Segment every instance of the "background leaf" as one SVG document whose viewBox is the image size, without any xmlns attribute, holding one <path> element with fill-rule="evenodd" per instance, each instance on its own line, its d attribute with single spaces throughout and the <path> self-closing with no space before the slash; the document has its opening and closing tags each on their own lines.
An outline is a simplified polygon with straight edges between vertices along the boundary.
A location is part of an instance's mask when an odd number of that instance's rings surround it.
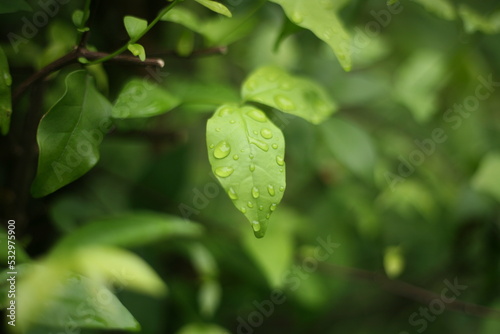
<svg viewBox="0 0 500 334">
<path fill-rule="evenodd" d="M 237 208 L 247 217 L 257 237 L 263 237 L 267 228 L 267 224 L 272 213 L 281 200 L 285 187 L 284 138 L 281 130 L 272 123 L 263 112 L 253 106 L 222 105 L 207 122 L 207 148 L 210 162 L 213 172 Z"/>
<path fill-rule="evenodd" d="M 99 159 L 99 146 L 110 125 L 111 104 L 94 88 L 93 79 L 83 71 L 76 71 L 69 74 L 66 79 L 66 90 L 61 98 L 47 113 L 42 119 L 38 128 L 37 139 L 40 151 L 37 174 L 31 189 L 33 196 L 41 197 L 51 193 L 81 177 L 96 164 Z"/>
<path fill-rule="evenodd" d="M 57 264 L 43 263 L 32 269 L 28 274 L 19 281 L 19 289 L 17 301 L 19 314 L 18 325 L 25 330 L 34 323 L 41 324 L 53 327 L 76 328 L 82 327 L 108 329 L 120 329 L 132 331 L 138 331 L 141 327 L 130 313 L 107 287 L 83 276 L 63 274 L 60 269 L 56 268 Z M 39 289 L 42 283 L 47 289 Z M 50 281 L 43 280 L 50 279 Z"/>
<path fill-rule="evenodd" d="M 280 5 L 291 21 L 300 26 L 311 31 L 320 39 L 329 45 L 334 52 L 341 65 L 346 71 L 350 71 L 351 67 L 351 42 L 350 37 L 337 15 L 335 11 L 330 5 L 328 1 L 290 0 L 270 0 Z"/>
<path fill-rule="evenodd" d="M 57 245 L 57 249 L 63 252 L 69 249 L 93 244 L 102 245 L 126 246 L 127 247 L 147 244 L 170 237 L 198 237 L 201 233 L 201 227 L 195 224 L 186 222 L 185 220 L 178 217 L 154 213 L 143 212 L 141 213 L 133 213 L 99 219 L 88 223 L 72 233 L 63 238 Z"/>
<path fill-rule="evenodd" d="M 179 105 L 181 101 L 176 97 L 161 87 L 146 80 L 137 79 L 133 79 L 127 82 L 120 92 L 112 109 L 112 116 L 115 118 L 126 118 L 149 117 L 161 114 L 169 111 Z"/>
<path fill-rule="evenodd" d="M 332 118 L 320 125 L 320 129 L 323 136 L 323 140 L 328 148 L 338 160 L 358 176 L 369 180 L 373 179 L 373 175 L 376 159 L 376 151 L 372 140 L 367 133 L 356 125 L 348 121 L 336 118 Z"/>
<path fill-rule="evenodd" d="M 500 202 L 500 183 L 497 181 L 500 180 L 500 153 L 496 152 L 493 152 L 486 155 L 482 160 L 478 169 L 474 175 L 471 182 L 473 187 L 478 191 L 486 193 L 490 195 Z"/>
<path fill-rule="evenodd" d="M 224 15 L 228 17 L 231 17 L 232 15 L 228 8 L 220 2 L 208 0 L 195 0 L 195 1 L 209 9 L 217 13 Z"/>
<path fill-rule="evenodd" d="M 266 66 L 259 69 L 252 73 L 245 81 L 242 87 L 242 95 L 245 100 L 261 103 L 277 109 L 300 117 L 312 123 L 316 124 L 320 123 L 333 113 L 336 109 L 335 105 L 328 96 L 321 86 L 309 80 L 291 75 L 277 67 Z"/>
<path fill-rule="evenodd" d="M 2 48 L 0 46 L 0 131 L 2 135 L 6 135 L 9 131 L 12 112 L 11 91 L 12 79 L 10 74 L 8 61 L 6 56 Z"/>
<path fill-rule="evenodd" d="M 446 20 L 452 20 L 456 19 L 456 12 L 454 7 L 452 3 L 447 0 L 411 0 L 421 4 L 427 10 Z"/>
<path fill-rule="evenodd" d="M 11 13 L 17 12 L 20 11 L 32 11 L 32 9 L 28 3 L 24 0 L 6 0 L 0 2 L 0 14 Z"/>
<path fill-rule="evenodd" d="M 495 34 L 500 32 L 500 11 L 497 11 L 491 14 L 487 17 L 480 14 L 466 5 L 461 3 L 458 8 L 458 12 L 463 22 L 465 31 L 470 34 L 478 31 L 482 32 L 486 34 Z"/>
<path fill-rule="evenodd" d="M 136 39 L 146 30 L 148 23 L 146 20 L 138 18 L 131 16 L 125 16 L 123 20 L 124 20 L 124 24 L 127 32 L 131 40 L 132 39 Z"/>
</svg>

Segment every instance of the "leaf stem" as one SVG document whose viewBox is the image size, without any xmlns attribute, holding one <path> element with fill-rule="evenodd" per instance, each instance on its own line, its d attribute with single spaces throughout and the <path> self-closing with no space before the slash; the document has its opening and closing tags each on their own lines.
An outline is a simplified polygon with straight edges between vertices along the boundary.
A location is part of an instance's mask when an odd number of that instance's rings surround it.
<svg viewBox="0 0 500 334">
<path fill-rule="evenodd" d="M 132 38 L 124 45 L 120 48 L 106 56 L 97 60 L 87 63 L 87 65 L 91 65 L 101 63 L 111 59 L 127 50 L 128 49 L 128 45 L 137 42 L 141 38 L 153 27 L 160 21 L 162 17 L 178 4 L 180 2 L 184 0 L 174 0 L 170 5 L 161 10 L 152 22 L 148 25 L 144 31 L 134 38 Z"/>
</svg>

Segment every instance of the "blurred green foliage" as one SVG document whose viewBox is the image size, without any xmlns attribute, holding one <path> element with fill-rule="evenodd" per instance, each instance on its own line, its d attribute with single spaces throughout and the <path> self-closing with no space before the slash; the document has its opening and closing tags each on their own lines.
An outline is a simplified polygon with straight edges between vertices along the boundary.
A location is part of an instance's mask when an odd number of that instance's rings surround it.
<svg viewBox="0 0 500 334">
<path fill-rule="evenodd" d="M 162 0 L 134 1 L 92 1 L 90 21 L 84 13 L 88 1 L 10 1 L 0 3 L 0 122 L 0 139 L 1 221 L 16 220 L 17 326 L 4 326 L 15 333 L 103 332 L 180 333 L 459 333 L 497 334 L 500 328 L 497 311 L 484 318 L 442 309 L 453 306 L 450 297 L 500 310 L 500 89 L 500 9 L 497 1 L 409 0 L 381 2 L 372 0 L 264 1 L 239 0 L 211 1 L 185 0 L 160 17 L 156 15 L 170 3 Z M 286 193 L 270 219 L 265 238 L 255 239 L 247 221 L 213 175 L 207 152 L 207 121 L 222 104 L 243 107 L 241 100 L 263 112 L 285 136 Z M 110 61 L 88 66 L 75 62 L 57 69 L 22 95 L 9 98 L 31 74 L 72 51 L 89 27 L 88 51 L 112 52 L 124 46 L 137 56 L 164 59 L 164 69 Z M 1 306 L 8 307 L 8 267 L 0 273 Z M 438 294 L 431 297 L 422 289 L 416 296 L 399 287 L 400 280 Z M 7 264 L 8 229 L 1 229 L 2 266 Z M 254 75 L 260 71 L 280 71 L 281 84 Z M 282 93 L 301 109 L 289 110 L 274 98 Z M 138 41 L 129 42 L 155 20 L 159 22 Z M 76 156 L 85 163 L 75 163 L 70 149 L 87 143 Z M 288 82 L 300 87 L 284 94 Z M 54 162 L 59 162 L 59 177 L 53 175 Z M 46 197 L 35 199 L 28 192 L 34 179 L 33 195 Z"/>
</svg>

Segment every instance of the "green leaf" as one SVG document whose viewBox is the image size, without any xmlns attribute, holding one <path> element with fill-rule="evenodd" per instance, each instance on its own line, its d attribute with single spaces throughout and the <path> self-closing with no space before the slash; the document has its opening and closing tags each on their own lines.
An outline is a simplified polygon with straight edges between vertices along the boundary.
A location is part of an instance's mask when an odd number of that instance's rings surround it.
<svg viewBox="0 0 500 334">
<path fill-rule="evenodd" d="M 482 32 L 488 34 L 495 34 L 500 32 L 500 11 L 495 12 L 488 17 L 486 17 L 478 13 L 467 6 L 463 4 L 460 4 L 458 10 L 459 15 L 463 22 L 465 31 L 470 34 L 476 31 Z"/>
<path fill-rule="evenodd" d="M 176 6 L 167 12 L 161 19 L 163 21 L 167 21 L 172 22 L 183 25 L 185 27 L 197 33 L 204 34 L 203 24 L 195 13 L 186 8 Z"/>
<path fill-rule="evenodd" d="M 422 50 L 417 52 L 408 60 L 403 64 L 397 73 L 394 84 L 394 90 L 395 98 L 407 107 L 412 113 L 416 121 L 423 122 L 428 121 L 438 110 L 439 105 L 438 100 L 439 91 L 446 82 L 448 78 L 445 71 L 445 67 L 446 63 L 442 56 L 439 52 L 428 50 Z"/>
<path fill-rule="evenodd" d="M 418 3 L 419 3 L 428 11 L 433 13 L 442 18 L 450 21 L 456 19 L 456 12 L 454 6 L 447 0 L 411 0 Z"/>
<path fill-rule="evenodd" d="M 186 8 L 180 7 L 174 7 L 160 19 L 164 21 L 174 22 L 183 26 L 197 33 L 202 35 L 205 39 L 207 46 L 224 45 L 228 45 L 240 39 L 248 34 L 252 29 L 256 21 L 253 16 L 249 18 L 248 17 L 222 18 L 218 17 L 213 19 L 203 20 L 198 17 L 195 13 Z"/>
<path fill-rule="evenodd" d="M 136 43 L 134 44 L 128 44 L 128 49 L 134 56 L 138 56 L 141 61 L 143 61 L 146 59 L 146 55 L 144 47 L 140 44 Z"/>
<path fill-rule="evenodd" d="M 57 263 L 48 264 L 47 262 L 33 267 L 29 273 L 19 281 L 17 301 L 19 315 L 18 322 L 20 328 L 24 329 L 35 323 L 53 327 L 76 328 L 84 327 L 89 328 L 112 329 L 120 329 L 132 331 L 140 330 L 140 325 L 110 290 L 104 285 L 79 275 L 71 275 L 67 272 L 62 271 L 58 268 Z M 39 288 L 43 285 L 44 289 Z"/>
<path fill-rule="evenodd" d="M 210 162 L 213 172 L 235 205 L 249 220 L 256 236 L 260 238 L 264 236 L 270 216 L 281 200 L 286 185 L 285 178 L 284 148 L 285 144 L 283 135 L 280 129 L 273 124 L 261 110 L 250 106 L 240 106 L 233 104 L 228 104 L 220 107 L 207 122 L 207 148 Z"/>
<path fill-rule="evenodd" d="M 193 32 L 188 30 L 186 30 L 182 32 L 181 36 L 180 36 L 176 46 L 176 51 L 178 55 L 183 56 L 188 56 L 193 52 L 195 40 L 195 36 Z"/>
<path fill-rule="evenodd" d="M 82 10 L 78 9 L 74 11 L 72 15 L 72 21 L 74 25 L 78 28 L 82 25 L 84 17 L 84 13 Z"/>
<path fill-rule="evenodd" d="M 220 303 L 221 295 L 221 286 L 217 281 L 213 280 L 207 280 L 202 283 L 198 296 L 198 302 L 200 306 L 200 314 L 207 318 L 212 317 L 217 309 Z"/>
<path fill-rule="evenodd" d="M 128 118 L 149 117 L 161 114 L 169 111 L 178 106 L 182 101 L 159 86 L 146 80 L 136 79 L 132 79 L 123 87 L 112 109 L 112 116 L 115 118 Z"/>
<path fill-rule="evenodd" d="M 47 31 L 48 46 L 43 51 L 37 58 L 37 67 L 40 69 L 66 54 L 72 50 L 77 36 L 75 31 L 72 26 L 61 21 L 54 20 L 50 25 Z"/>
<path fill-rule="evenodd" d="M 350 71 L 352 66 L 351 61 L 351 38 L 329 2 L 304 0 L 270 0 L 280 5 L 291 21 L 301 27 L 309 30 L 330 46 L 345 71 Z"/>
<path fill-rule="evenodd" d="M 24 0 L 6 0 L 0 2 L 0 14 L 11 13 L 17 12 L 20 11 L 32 11 L 32 9 L 28 3 Z"/>
<path fill-rule="evenodd" d="M 328 148 L 338 160 L 358 176 L 369 180 L 373 178 L 374 169 L 376 161 L 376 152 L 371 138 L 363 129 L 348 121 L 334 118 L 327 121 L 320 125 L 320 129 L 325 143 Z"/>
<path fill-rule="evenodd" d="M 99 161 L 99 146 L 110 125 L 111 104 L 96 90 L 92 78 L 83 71 L 79 70 L 71 73 L 66 78 L 66 90 L 61 98 L 47 113 L 42 119 L 38 128 L 37 139 L 40 153 L 37 173 L 31 189 L 33 196 L 40 197 L 47 195 L 76 180 L 90 170 Z"/>
<path fill-rule="evenodd" d="M 118 248 L 106 247 L 84 247 L 76 251 L 71 257 L 71 267 L 80 273 L 96 282 L 100 282 L 107 285 L 116 284 L 128 290 L 132 290 L 155 296 L 162 296 L 166 294 L 167 288 L 161 279 L 147 263 L 135 254 Z"/>
<path fill-rule="evenodd" d="M 243 84 L 242 89 L 242 95 L 245 100 L 261 103 L 280 110 L 300 117 L 314 124 L 320 123 L 330 116 L 336 109 L 336 107 L 322 87 L 307 79 L 293 76 L 277 67 L 267 66 L 259 69 L 252 73 Z"/>
<path fill-rule="evenodd" d="M 493 152 L 486 155 L 482 160 L 478 169 L 474 175 L 471 182 L 474 189 L 480 192 L 486 193 L 493 197 L 500 202 L 500 183 L 497 181 L 500 180 L 500 153 L 496 152 Z"/>
<path fill-rule="evenodd" d="M 2 135 L 6 135 L 9 131 L 12 112 L 11 90 L 12 80 L 9 69 L 9 66 L 7 58 L 2 48 L 0 46 L 0 131 Z"/>
<path fill-rule="evenodd" d="M 219 326 L 214 324 L 196 323 L 193 323 L 186 325 L 179 330 L 176 334 L 229 334 L 231 333 L 227 330 Z"/>
<path fill-rule="evenodd" d="M 201 235 L 201 227 L 195 224 L 186 222 L 185 220 L 178 217 L 146 212 L 133 213 L 99 219 L 91 222 L 63 238 L 58 244 L 56 249 L 65 252 L 66 250 L 91 244 L 123 246 L 136 246 L 150 243 L 170 237 L 196 237 Z"/>
<path fill-rule="evenodd" d="M 209 0 L 195 0 L 195 1 L 209 9 L 217 13 L 227 16 L 227 17 L 231 17 L 232 15 L 228 8 L 222 4 L 218 2 Z"/>
<path fill-rule="evenodd" d="M 137 40 L 141 35 L 147 29 L 148 23 L 146 20 L 138 18 L 131 16 L 125 16 L 123 20 L 127 32 L 131 40 Z"/>
</svg>

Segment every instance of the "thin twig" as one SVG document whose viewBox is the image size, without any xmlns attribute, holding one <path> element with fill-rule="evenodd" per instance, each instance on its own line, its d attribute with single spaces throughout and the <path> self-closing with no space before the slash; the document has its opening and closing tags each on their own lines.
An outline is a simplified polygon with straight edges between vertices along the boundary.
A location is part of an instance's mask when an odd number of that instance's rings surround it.
<svg viewBox="0 0 500 334">
<path fill-rule="evenodd" d="M 378 273 L 355 268 L 343 267 L 331 264 L 323 263 L 321 266 L 324 272 L 335 274 L 339 274 L 348 278 L 362 281 L 371 282 L 377 285 L 381 288 L 396 295 L 424 304 L 428 304 L 434 300 L 442 299 L 441 295 L 402 281 L 390 279 L 383 275 Z M 479 317 L 500 319 L 500 310 L 494 309 L 479 305 L 461 301 L 457 299 L 444 303 L 447 310 Z"/>
<path fill-rule="evenodd" d="M 170 50 L 162 52 L 155 53 L 151 53 L 148 55 L 155 57 L 174 57 L 186 59 L 206 56 L 215 55 L 222 55 L 226 54 L 228 50 L 227 46 L 217 46 L 208 48 L 195 50 L 190 54 L 186 56 L 179 55 L 176 51 Z"/>
<path fill-rule="evenodd" d="M 78 58 L 82 57 L 93 60 L 101 59 L 110 55 L 107 53 L 92 51 L 85 49 L 76 49 L 49 64 L 29 77 L 19 85 L 13 94 L 13 101 L 15 104 L 18 100 L 31 85 L 40 80 L 43 79 L 50 74 L 66 66 L 74 63 L 78 63 Z M 131 55 L 119 55 L 109 60 L 110 62 L 125 63 L 144 66 L 148 66 L 163 67 L 165 63 L 161 58 L 147 58 L 143 61 L 136 57 Z"/>
</svg>

